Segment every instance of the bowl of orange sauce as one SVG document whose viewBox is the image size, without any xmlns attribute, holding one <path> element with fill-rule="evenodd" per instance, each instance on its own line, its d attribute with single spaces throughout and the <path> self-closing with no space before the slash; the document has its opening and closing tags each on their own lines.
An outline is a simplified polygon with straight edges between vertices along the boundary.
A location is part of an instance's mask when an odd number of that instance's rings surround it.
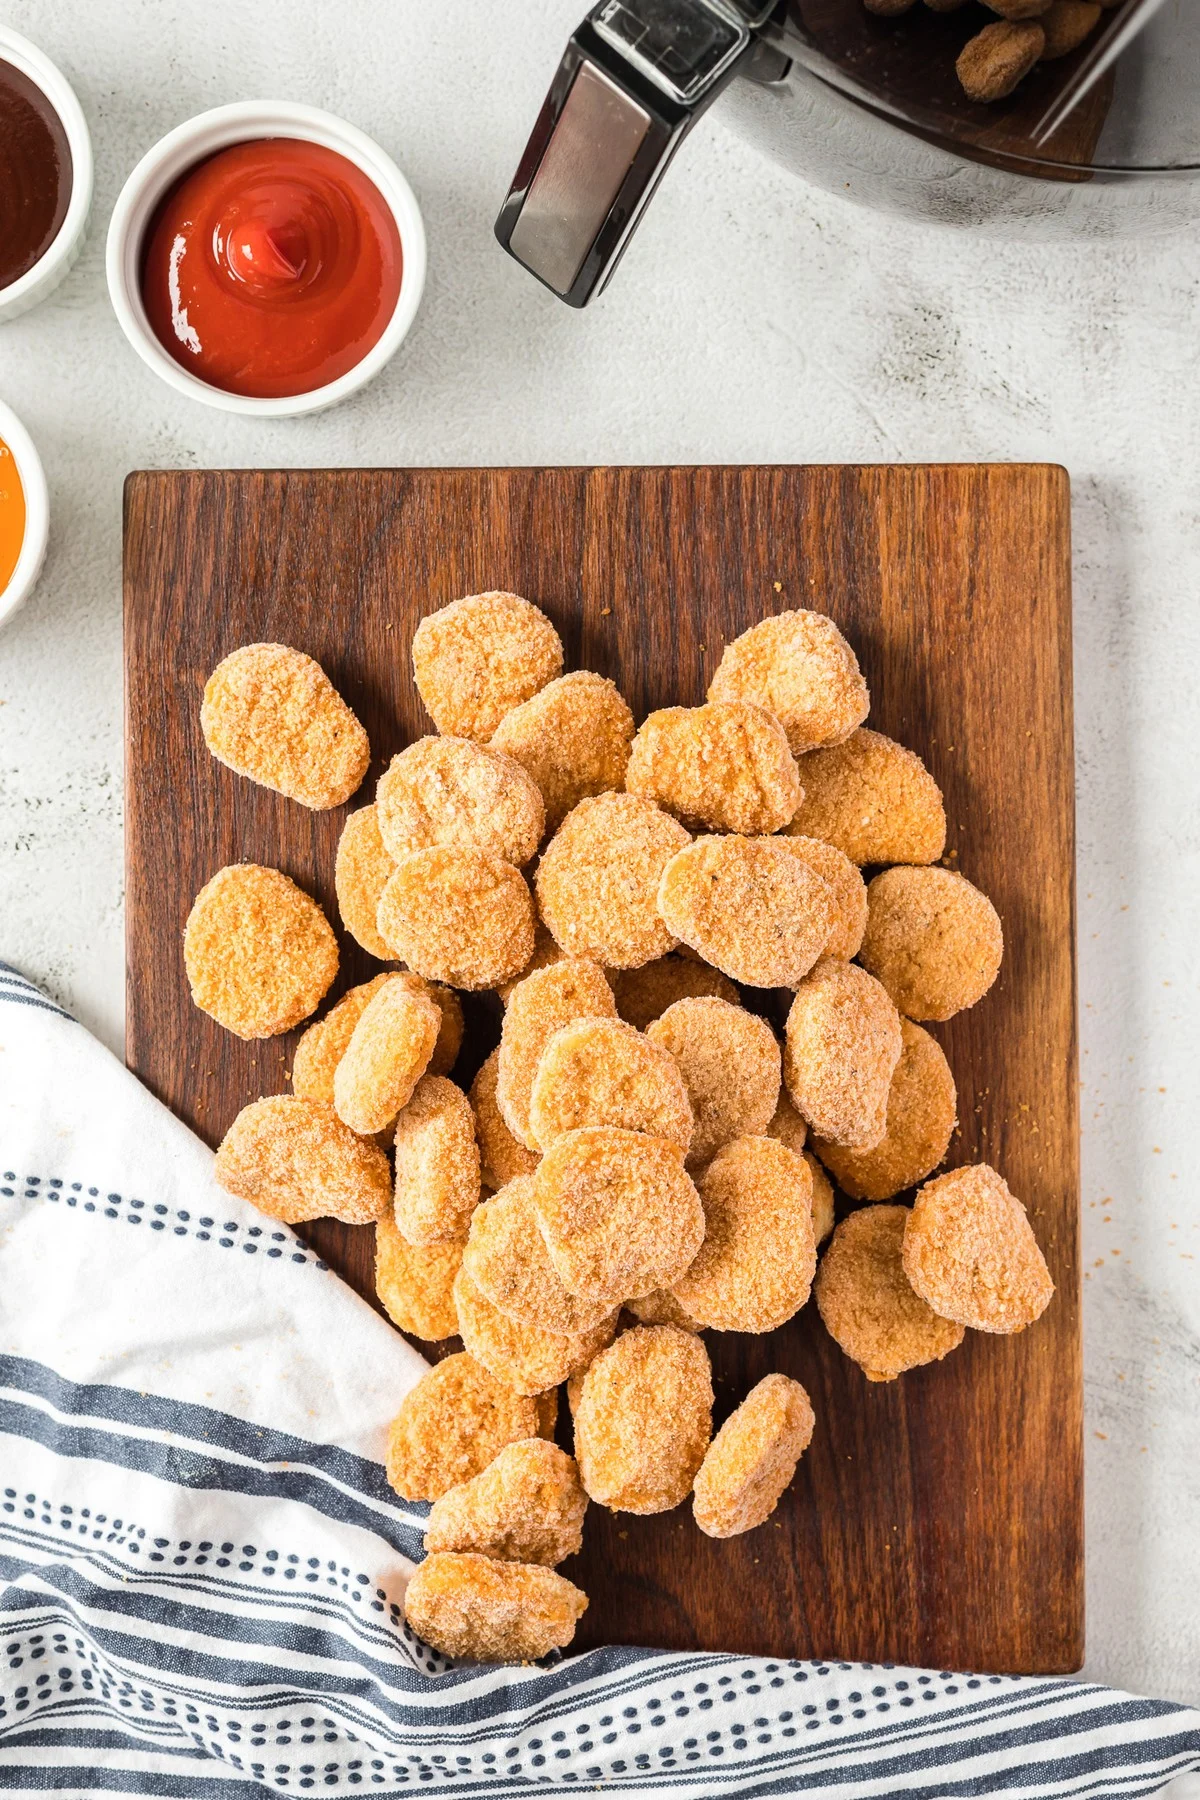
<svg viewBox="0 0 1200 1800">
<path fill-rule="evenodd" d="M 0 401 L 0 627 L 13 615 L 31 591 L 42 568 L 48 537 L 49 515 L 47 488 L 41 462 L 29 434 L 11 409 Z"/>
</svg>

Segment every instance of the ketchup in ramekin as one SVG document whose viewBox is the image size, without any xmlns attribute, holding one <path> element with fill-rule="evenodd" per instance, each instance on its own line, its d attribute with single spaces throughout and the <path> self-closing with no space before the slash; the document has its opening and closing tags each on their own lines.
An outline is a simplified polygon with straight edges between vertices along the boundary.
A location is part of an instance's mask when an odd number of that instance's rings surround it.
<svg viewBox="0 0 1200 1800">
<path fill-rule="evenodd" d="M 350 159 L 319 144 L 296 139 L 260 138 L 220 150 L 187 172 L 163 197 L 146 235 L 141 266 L 141 295 L 152 331 L 177 364 L 206 383 L 236 395 L 278 399 L 306 394 L 337 380 L 358 365 L 382 337 L 396 308 L 403 277 L 403 248 L 393 212 L 372 180 Z"/>
</svg>

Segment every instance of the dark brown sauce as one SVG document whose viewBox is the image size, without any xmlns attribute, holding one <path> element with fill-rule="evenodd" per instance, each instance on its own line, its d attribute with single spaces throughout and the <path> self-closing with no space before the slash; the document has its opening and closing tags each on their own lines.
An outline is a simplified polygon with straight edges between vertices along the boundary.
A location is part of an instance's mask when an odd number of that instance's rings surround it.
<svg viewBox="0 0 1200 1800">
<path fill-rule="evenodd" d="M 14 65 L 0 60 L 0 292 L 34 267 L 53 242 L 65 218 L 71 195 L 73 164 L 65 127 L 49 100 L 40 88 Z"/>
</svg>

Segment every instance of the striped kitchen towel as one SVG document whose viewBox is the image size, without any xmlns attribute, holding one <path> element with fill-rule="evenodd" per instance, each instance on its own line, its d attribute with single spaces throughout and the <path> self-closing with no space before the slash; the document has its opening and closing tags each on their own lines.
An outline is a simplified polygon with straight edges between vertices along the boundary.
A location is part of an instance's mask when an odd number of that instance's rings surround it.
<svg viewBox="0 0 1200 1800">
<path fill-rule="evenodd" d="M 418 1355 L 292 1234 L 213 1185 L 211 1154 L 74 1021 L 15 972 L 0 965 L 0 1789 L 248 1800 L 263 1793 L 503 1796 L 548 1789 L 644 1796 L 1011 1796 L 1149 1795 L 1200 1763 L 1200 1712 L 1062 1680 L 985 1677 L 849 1663 L 803 1663 L 612 1648 L 520 1669 L 451 1668 L 411 1636 L 401 1610 L 405 1580 L 420 1552 L 424 1509 L 398 1501 L 381 1468 L 388 1419 L 424 1367 Z"/>
</svg>

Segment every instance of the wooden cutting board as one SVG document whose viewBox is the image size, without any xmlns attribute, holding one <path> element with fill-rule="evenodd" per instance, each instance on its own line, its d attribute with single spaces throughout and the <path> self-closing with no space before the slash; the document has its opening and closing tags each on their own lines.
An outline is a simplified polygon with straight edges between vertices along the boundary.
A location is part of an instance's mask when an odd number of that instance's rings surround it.
<svg viewBox="0 0 1200 1800">
<path fill-rule="evenodd" d="M 700 701 L 726 640 L 768 613 L 803 605 L 829 611 L 854 643 L 871 686 L 871 723 L 919 751 L 945 790 L 952 862 L 992 896 L 1004 923 L 1007 954 L 998 984 L 978 1007 L 935 1029 L 957 1078 L 961 1126 L 949 1162 L 993 1161 L 1028 1205 L 1058 1288 L 1039 1325 L 1014 1339 L 970 1334 L 953 1357 L 888 1384 L 870 1385 L 825 1335 L 813 1306 L 769 1337 L 710 1335 L 720 1419 L 762 1375 L 777 1368 L 803 1381 L 817 1410 L 816 1437 L 774 1519 L 758 1531 L 721 1544 L 702 1537 L 686 1511 L 644 1519 L 590 1510 L 583 1556 L 567 1570 L 592 1597 L 578 1641 L 899 1662 L 987 1671 L 1071 1672 L 1081 1664 L 1083 1595 L 1069 490 L 1064 470 L 1046 466 L 774 467 L 135 473 L 126 486 L 128 1065 L 212 1144 L 250 1098 L 285 1090 L 295 1037 L 244 1045 L 190 1005 L 180 939 L 193 894 L 220 866 L 242 858 L 277 865 L 318 896 L 334 920 L 333 867 L 345 810 L 317 815 L 231 774 L 208 756 L 197 724 L 201 685 L 220 657 L 246 641 L 283 640 L 316 656 L 367 726 L 378 759 L 357 806 L 392 753 L 431 728 L 412 684 L 408 645 L 417 619 L 463 593 L 508 587 L 539 603 L 562 632 L 568 664 L 613 676 L 640 718 L 656 705 Z M 372 1233 L 324 1223 L 310 1232 L 330 1262 L 369 1297 Z M 499 1032 L 495 1001 L 473 1000 L 460 1078 L 466 1081 Z M 369 959 L 346 938 L 340 989 L 373 973 Z"/>
</svg>

